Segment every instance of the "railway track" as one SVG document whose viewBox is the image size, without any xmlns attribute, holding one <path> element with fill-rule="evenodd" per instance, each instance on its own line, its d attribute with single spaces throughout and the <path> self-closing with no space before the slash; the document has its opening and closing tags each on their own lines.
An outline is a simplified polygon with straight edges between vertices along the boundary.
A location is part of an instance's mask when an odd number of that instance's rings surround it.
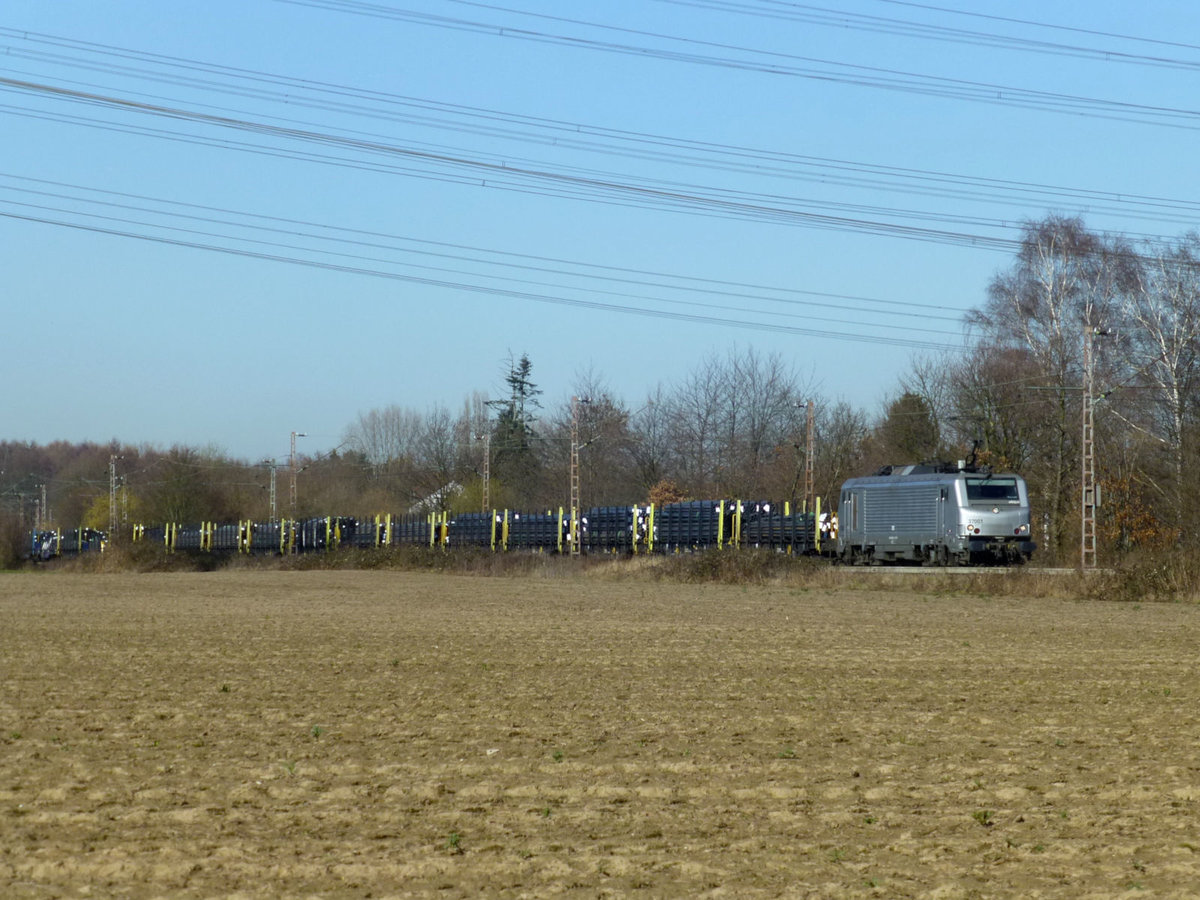
<svg viewBox="0 0 1200 900">
<path fill-rule="evenodd" d="M 1077 574 L 1079 570 L 1075 568 L 1021 566 L 1013 567 L 981 567 L 977 566 L 959 567 L 938 567 L 887 565 L 880 566 L 848 567 L 844 571 L 882 575 L 914 576 L 944 574 L 950 576 L 965 576 L 987 574 L 1016 574 L 1058 576 L 1066 576 Z M 1100 574 L 1110 571 L 1105 569 L 1090 570 L 1089 574 Z"/>
</svg>

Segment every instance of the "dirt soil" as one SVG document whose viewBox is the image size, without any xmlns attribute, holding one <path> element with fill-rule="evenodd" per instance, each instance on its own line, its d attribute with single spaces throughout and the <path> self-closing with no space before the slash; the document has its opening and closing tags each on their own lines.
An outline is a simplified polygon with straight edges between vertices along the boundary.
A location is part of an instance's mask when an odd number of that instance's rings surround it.
<svg viewBox="0 0 1200 900">
<path fill-rule="evenodd" d="M 1200 607 L 863 592 L 621 583 L 588 578 L 493 578 L 345 571 L 132 575 L 19 574 L 0 577 L 0 896 L 7 898 L 102 897 L 547 897 L 1194 897 L 1200 895 Z"/>
</svg>

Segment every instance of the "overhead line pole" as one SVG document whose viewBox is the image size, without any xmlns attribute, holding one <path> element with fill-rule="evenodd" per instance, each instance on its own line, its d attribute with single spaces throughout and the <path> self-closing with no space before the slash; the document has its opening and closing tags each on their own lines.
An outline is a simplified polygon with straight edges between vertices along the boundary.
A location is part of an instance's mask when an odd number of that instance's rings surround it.
<svg viewBox="0 0 1200 900">
<path fill-rule="evenodd" d="M 119 537 L 119 525 L 117 505 L 117 488 L 116 461 L 124 457 L 115 454 L 110 456 L 109 473 L 110 477 L 109 510 L 108 541 L 113 542 L 117 541 Z"/>
<path fill-rule="evenodd" d="M 289 462 L 290 474 L 290 513 L 292 520 L 295 520 L 297 512 L 297 474 L 296 441 L 297 437 L 305 437 L 307 433 L 292 431 L 291 438 Z"/>
<path fill-rule="evenodd" d="M 273 459 L 268 462 L 270 472 L 269 489 L 270 524 L 275 524 L 277 520 L 277 462 Z"/>
<path fill-rule="evenodd" d="M 1081 535 L 1080 568 L 1085 572 L 1095 568 L 1097 560 L 1096 512 L 1099 502 L 1095 468 L 1094 419 L 1094 337 L 1107 333 L 1087 323 L 1083 331 L 1083 378 L 1082 407 L 1081 464 Z"/>
<path fill-rule="evenodd" d="M 490 510 L 490 464 L 491 454 L 490 450 L 491 436 L 489 423 L 488 427 L 482 435 L 483 443 L 482 497 L 482 507 L 481 512 L 487 514 Z"/>
<path fill-rule="evenodd" d="M 489 413 L 485 419 L 482 431 L 476 434 L 476 439 L 482 440 L 483 444 L 481 512 L 485 514 L 491 512 L 490 497 L 491 439 L 492 424 Z M 484 400 L 479 410 L 480 414 L 486 409 L 490 409 L 492 405 L 503 401 L 489 400 Z"/>
<path fill-rule="evenodd" d="M 570 480 L 570 555 L 580 554 L 580 508 L 579 439 L 579 408 L 581 404 L 589 403 L 591 399 L 572 396 L 571 404 Z"/>
<path fill-rule="evenodd" d="M 806 445 L 805 468 L 805 512 L 815 512 L 814 460 L 815 436 L 814 432 L 815 408 L 814 401 L 809 398 L 806 409 Z"/>
</svg>

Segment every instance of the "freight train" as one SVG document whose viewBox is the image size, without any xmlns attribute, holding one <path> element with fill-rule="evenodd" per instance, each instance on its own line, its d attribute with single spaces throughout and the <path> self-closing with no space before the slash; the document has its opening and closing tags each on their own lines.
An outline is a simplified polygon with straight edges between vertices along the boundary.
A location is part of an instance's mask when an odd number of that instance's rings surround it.
<svg viewBox="0 0 1200 900">
<path fill-rule="evenodd" d="M 375 548 L 397 546 L 422 546 L 447 549 L 473 547 L 499 551 L 532 551 L 571 553 L 577 532 L 581 553 L 667 553 L 749 545 L 799 554 L 819 553 L 822 545 L 817 512 L 793 511 L 789 503 L 704 500 L 646 506 L 610 506 L 587 509 L 573 524 L 569 510 L 526 512 L 506 510 L 483 513 L 383 516 L 366 519 L 334 516 L 272 522 L 200 523 L 132 526 L 132 540 L 159 544 L 169 552 L 281 554 L 320 552 L 341 548 Z M 69 531 L 42 531 L 31 534 L 31 555 L 39 560 L 103 549 L 107 536 L 95 530 L 82 528 Z"/>
<path fill-rule="evenodd" d="M 157 543 L 170 552 L 273 554 L 324 552 L 341 547 L 366 548 L 417 546 L 446 549 L 473 547 L 496 551 L 534 551 L 560 553 L 668 553 L 742 547 L 766 548 L 798 555 L 818 555 L 851 565 L 912 564 L 941 566 L 1022 564 L 1034 553 L 1028 492 L 1024 479 L 1012 473 L 998 474 L 966 463 L 886 466 L 874 475 L 845 481 L 834 516 L 822 515 L 819 498 L 811 510 L 794 510 L 790 503 L 705 500 L 644 506 L 611 506 L 586 509 L 573 523 L 570 511 L 517 512 L 508 510 L 479 513 L 385 516 L 371 518 L 323 517 L 272 522 L 202 523 L 133 526 L 132 540 Z M 83 528 L 65 532 L 36 532 L 31 535 L 31 556 L 39 560 L 103 549 L 106 537 L 101 532 Z"/>
</svg>

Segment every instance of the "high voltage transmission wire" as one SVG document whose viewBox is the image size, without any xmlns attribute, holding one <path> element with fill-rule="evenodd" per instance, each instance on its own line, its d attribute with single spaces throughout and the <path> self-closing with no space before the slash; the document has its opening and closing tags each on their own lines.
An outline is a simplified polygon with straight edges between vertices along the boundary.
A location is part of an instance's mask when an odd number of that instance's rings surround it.
<svg viewBox="0 0 1200 900">
<path fill-rule="evenodd" d="M 692 323 L 813 337 L 824 339 L 869 343 L 935 351 L 955 352 L 962 349 L 960 345 L 842 331 L 830 331 L 712 316 L 649 309 L 499 288 L 491 286 L 421 277 L 365 267 L 205 242 L 197 239 L 176 238 L 122 229 L 113 224 L 102 226 L 0 210 L 0 217 L 20 221 L 60 226 L 81 231 L 137 239 L 179 247 L 214 251 L 244 258 L 287 263 L 341 273 L 362 275 L 507 298 Z"/>
<path fill-rule="evenodd" d="M 1112 100 L 917 73 L 874 66 L 865 66 L 653 32 L 463 0 L 447 0 L 472 7 L 634 37 L 683 45 L 683 50 L 651 45 L 638 45 L 411 11 L 383 4 L 344 0 L 275 0 L 287 4 L 519 40 L 675 62 L 741 70 L 1019 108 L 1068 113 L 1096 118 L 1189 129 L 1200 129 L 1200 110 Z M 746 53 L 744 58 L 714 55 L 711 51 Z"/>
<path fill-rule="evenodd" d="M 0 35 L 101 56 L 135 60 L 146 64 L 214 76 L 206 79 L 94 62 L 87 59 L 8 48 L 8 55 L 73 67 L 283 103 L 446 130 L 602 154 L 765 176 L 931 197 L 1027 207 L 1029 203 L 1081 205 L 1080 212 L 1192 224 L 1200 210 L 1200 204 L 1177 199 L 1074 188 L 865 163 L 676 138 L 471 107 L 186 60 L 169 59 L 154 54 L 37 33 L 19 33 L 0 27 Z M 245 112 L 206 104 L 202 108 L 246 116 Z M 260 84 L 281 85 L 286 91 L 271 91 Z M 371 138 L 382 137 L 362 132 L 350 133 Z M 138 94 L 160 102 L 168 98 Z M 273 117 L 273 121 L 310 125 Z M 103 86 L 81 83 L 86 87 L 104 90 Z M 212 78 L 234 79 L 230 85 Z M 892 215 L 912 212 L 888 210 Z M 298 90 L 314 95 L 306 99 Z"/>
<path fill-rule="evenodd" d="M 520 271 L 651 288 L 795 306 L 805 306 L 866 314 L 961 322 L 962 311 L 943 305 L 884 299 L 737 282 L 582 262 L 529 254 L 520 254 L 357 229 L 343 228 L 315 222 L 244 212 L 218 207 L 172 201 L 135 194 L 101 190 L 0 172 L 0 178 L 40 187 L 25 188 L 0 184 L 1 190 L 160 215 L 175 219 L 217 223 L 269 233 L 298 235 L 341 245 L 389 250 L 401 253 Z M 109 199 L 98 199 L 43 189 L 68 189 Z M 166 212 L 147 206 L 136 206 L 128 200 L 168 207 Z M 217 219 L 213 214 L 245 219 L 251 223 Z M 803 301 L 797 297 L 817 298 Z"/>
<path fill-rule="evenodd" d="M 1117 39 L 1130 42 L 1200 51 L 1200 45 L 1189 43 L 1159 39 L 1051 23 L 985 13 L 974 10 L 957 9 L 905 0 L 875 0 L 878 2 L 898 6 L 933 11 L 950 15 L 968 17 L 1058 31 Z"/>
<path fill-rule="evenodd" d="M 502 281 L 548 288 L 644 301 L 675 306 L 789 318 L 799 318 L 805 321 L 831 321 L 846 324 L 845 315 L 833 319 L 807 314 L 790 313 L 714 304 L 691 300 L 676 300 L 664 297 L 552 283 L 472 272 L 448 268 L 399 262 L 395 260 L 372 257 L 273 241 L 253 239 L 221 232 L 202 231 L 127 218 L 53 207 L 40 204 L 7 201 L 10 206 L 65 215 L 83 216 L 100 222 L 160 229 L 172 233 L 218 239 L 243 245 L 310 253 L 318 253 L 359 263 L 367 262 L 388 265 L 404 265 L 411 269 L 448 273 L 461 277 L 488 278 L 492 281 Z M 220 221 L 212 217 L 171 215 L 219 225 L 231 225 L 243 230 L 247 228 L 275 233 L 296 236 L 296 231 Z M 920 328 L 883 323 L 861 323 L 859 327 L 885 327 L 891 330 L 909 330 L 926 334 L 955 336 L 959 333 L 934 329 L 924 326 Z M 951 317 L 931 316 L 927 313 L 907 313 L 895 311 L 861 309 L 857 311 L 873 315 L 906 316 L 919 319 L 939 318 L 946 319 Z M 764 297 L 741 297 L 739 298 L 781 303 L 804 303 Z M 156 215 L 161 214 L 156 210 L 125 205 L 124 209 L 131 208 Z M 729 292 L 709 291 L 729 297 L 739 296 Z M 152 239 L 158 239 L 152 234 L 141 232 L 142 236 Z M 363 241 L 339 241 L 365 246 Z M 670 289 L 684 289 L 666 285 L 656 285 Z M 558 274 L 575 277 L 574 273 L 560 272 Z M 300 236 L 317 237 L 310 233 Z M 693 293 L 695 288 L 686 288 Z M 51 195 L 61 198 L 65 195 Z M 37 192 L 45 195 L 49 192 Z"/>
<path fill-rule="evenodd" d="M 306 151 L 297 151 L 156 129 L 0 105 L 13 115 L 54 120 L 114 131 L 161 137 L 171 140 L 459 184 L 641 208 L 654 208 L 691 214 L 880 235 L 1009 252 L 1021 246 L 1017 238 L 820 212 L 822 208 L 843 212 L 854 212 L 988 228 L 1010 234 L 1015 224 L 1003 220 L 929 213 L 921 211 L 808 200 L 651 179 L 623 182 L 620 174 L 574 168 L 556 171 L 535 160 L 524 166 L 456 155 L 443 149 L 415 149 L 348 134 L 337 134 L 193 111 L 0 77 L 0 90 L 27 92 L 96 107 L 100 107 L 349 150 L 366 154 L 367 158 L 350 159 Z M 375 160 L 390 157 L 402 158 L 410 167 Z M 1166 240 L 1162 235 L 1128 234 L 1142 240 Z"/>
<path fill-rule="evenodd" d="M 148 223 L 142 223 L 126 221 L 124 224 L 139 224 L 143 227 L 148 227 Z M 371 258 L 366 258 L 367 262 L 380 262 L 380 260 Z M 288 250 L 296 250 L 296 247 L 292 246 L 287 246 Z M 456 275 L 462 275 L 462 271 L 458 271 L 454 270 Z M 256 130 L 259 130 L 260 127 L 267 127 L 265 126 L 256 126 Z M 171 110 L 177 114 L 178 114 L 178 110 Z M 229 120 L 221 120 L 222 124 Z M 145 105 L 143 104 L 139 104 L 139 108 Z M 228 239 L 228 235 L 224 235 L 227 239 Z M 58 210 L 60 212 L 64 212 L 66 211 Z M 205 235 L 208 236 L 216 236 L 214 235 Z M 324 251 L 317 251 L 320 252 L 326 252 Z M 343 256 L 347 256 L 344 253 Z M 553 286 L 556 287 L 561 287 L 559 286 Z"/>
<path fill-rule="evenodd" d="M 1011 252 L 1020 245 L 1014 238 L 813 211 L 829 205 L 806 200 L 652 179 L 631 182 L 614 173 L 592 173 L 516 166 L 497 161 L 470 158 L 443 152 L 416 149 L 375 140 L 211 114 L 0 77 L 0 88 L 110 109 L 364 153 L 371 157 L 399 158 L 409 164 L 435 168 L 435 177 L 481 187 L 492 187 L 613 204 L 679 211 L 742 220 L 815 227 L 827 230 L 864 233 Z M 950 217 L 912 211 L 885 210 L 850 205 L 849 212 L 889 212 L 904 218 L 936 218 L 949 224 L 973 224 L 1008 230 L 1007 222 L 966 217 Z M 9 109 L 17 115 L 38 115 L 19 108 Z M 359 163 L 355 166 L 376 169 L 380 164 Z M 96 123 L 98 127 L 122 128 L 108 123 Z M 190 136 L 183 139 L 205 143 L 204 139 Z M 409 173 L 426 177 L 421 169 Z"/>
<path fill-rule="evenodd" d="M 578 199 L 601 200 L 636 205 L 662 206 L 705 214 L 730 215 L 737 217 L 760 216 L 767 220 L 787 221 L 799 216 L 813 214 L 762 204 L 763 200 L 777 201 L 785 198 L 736 192 L 714 192 L 713 196 L 702 195 L 699 186 L 647 181 L 640 183 L 615 181 L 613 176 L 607 173 L 565 169 L 559 172 L 546 172 L 531 168 L 523 170 L 507 165 L 484 161 L 450 157 L 438 151 L 417 151 L 341 135 L 324 134 L 304 129 L 287 128 L 249 120 L 192 112 L 173 107 L 131 101 L 104 95 L 70 90 L 4 78 L 0 83 L 19 90 L 33 90 L 90 104 L 146 113 L 162 117 L 243 130 L 288 139 L 305 140 L 344 146 L 369 153 L 385 155 L 400 154 L 425 162 L 430 161 L 451 166 L 480 167 L 498 173 L 499 178 L 514 179 L 504 185 L 507 189 L 550 194 L 556 196 L 573 196 Z M 990 249 L 1015 249 L 1017 242 L 1010 240 L 1002 242 L 981 236 L 858 219 L 822 216 L 814 216 L 808 224 L 835 229 L 874 231 L 950 243 L 963 242 L 973 245 L 984 245 L 991 240 Z M 873 207 L 845 205 L 841 208 L 862 212 L 886 213 L 916 217 L 933 215 L 910 210 L 895 210 Z M 952 220 L 942 215 L 942 221 L 967 222 L 1000 226 L 999 223 L 961 217 Z M 299 155 L 292 158 L 306 158 L 338 164 L 350 164 L 317 155 Z M 92 122 L 90 127 L 109 127 L 125 131 L 125 126 Z M 538 180 L 557 181 L 555 188 L 536 187 Z M 92 230 L 105 230 L 66 222 L 56 224 Z M 621 201 L 613 201 L 612 192 L 631 194 Z M 173 139 L 204 141 L 197 137 L 174 135 Z M 258 147 L 255 151 L 279 153 L 278 149 Z M 141 225 L 145 227 L 162 227 L 125 220 L 124 224 Z M 280 0 L 301 5 L 317 5 L 296 0 Z M 445 177 L 463 183 L 476 183 L 470 179 L 463 180 L 456 177 Z M 151 240 L 160 238 L 141 234 L 130 236 Z M 720 145 L 697 144 L 693 147 L 706 149 Z M 27 110 L 15 109 L 16 114 L 36 115 Z M 387 273 L 365 271 L 365 274 L 380 274 L 386 277 L 395 277 Z M 200 246 L 180 241 L 166 240 L 186 246 Z M 929 349 L 946 349 L 945 345 L 931 345 Z M 921 178 L 940 173 L 919 173 Z M 680 188 L 689 189 L 695 193 L 681 193 Z M 224 247 L 204 247 L 232 252 Z M 742 323 L 748 327 L 761 327 L 752 323 Z M 371 262 L 381 262 L 376 259 L 359 257 Z M 427 171 L 419 177 L 432 177 Z M 993 182 L 997 184 L 1017 184 L 1009 182 Z M 282 261 L 310 263 L 290 259 Z M 77 124 L 90 124 L 77 119 Z M 483 4 L 468 4 L 495 8 Z M 133 129 L 135 133 L 149 133 Z M 227 145 L 216 141 L 216 146 Z M 206 237 L 223 237 L 217 234 Z"/>
<path fill-rule="evenodd" d="M 500 282 L 557 290 L 702 309 L 795 319 L 811 322 L 832 322 L 847 324 L 844 315 L 834 318 L 804 313 L 779 312 L 647 295 L 503 276 L 465 271 L 452 268 L 400 262 L 395 260 L 281 242 L 242 237 L 221 232 L 213 232 L 156 223 L 119 216 L 112 216 L 38 204 L 0 200 L 20 209 L 79 216 L 98 221 L 161 230 L 171 233 L 200 236 L 234 242 L 236 246 L 264 247 L 280 250 L 319 254 L 360 263 L 400 266 L 415 270 L 450 274 L 459 277 L 487 278 L 490 285 Z M 928 335 L 959 336 L 958 332 L 889 323 L 856 323 L 863 327 L 876 327 L 917 332 Z M 928 314 L 872 311 L 873 315 L 906 316 L 928 321 Z M 203 219 L 213 224 L 232 224 L 212 219 Z M 279 233 L 287 233 L 277 229 L 269 229 Z M 239 228 L 253 227 L 238 224 Z M 142 232 L 152 238 L 152 233 Z"/>
<path fill-rule="evenodd" d="M 899 36 L 1074 58 L 1194 71 L 1200 70 L 1200 61 L 1119 51 L 1111 49 L 1055 42 L 908 20 L 891 18 L 782 0 L 760 0 L 756 3 L 742 0 L 657 0 L 663 3 L 757 17 Z M 938 12 L 974 15 L 1006 23 L 1047 29 L 1059 27 L 1048 24 L 915 4 L 901 4 Z M 1066 30 L 1129 41 L 1139 39 L 1123 35 L 1070 28 Z M 1177 47 L 1200 50 L 1192 45 L 1173 44 Z"/>
</svg>

